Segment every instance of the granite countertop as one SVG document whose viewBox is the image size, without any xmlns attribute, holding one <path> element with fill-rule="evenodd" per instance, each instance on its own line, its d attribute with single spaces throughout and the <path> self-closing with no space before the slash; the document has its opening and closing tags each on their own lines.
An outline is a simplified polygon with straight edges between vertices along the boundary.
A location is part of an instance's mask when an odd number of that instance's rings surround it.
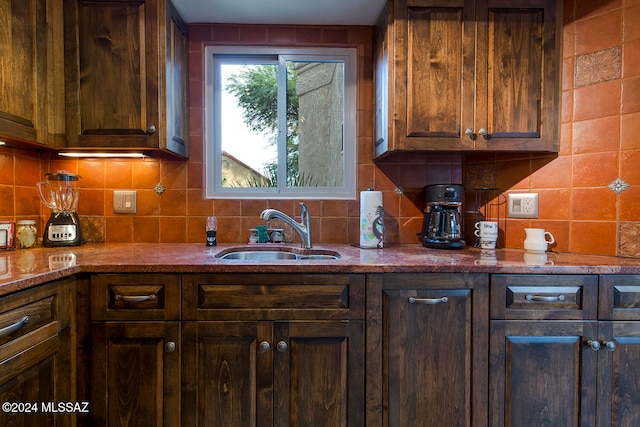
<svg viewBox="0 0 640 427">
<path fill-rule="evenodd" d="M 280 272 L 316 273 L 374 273 L 397 272 L 419 273 L 423 272 L 561 274 L 640 274 L 640 259 L 551 252 L 540 254 L 530 254 L 518 249 L 500 249 L 489 251 L 471 247 L 459 250 L 427 249 L 418 244 L 399 245 L 380 249 L 363 249 L 343 244 L 316 245 L 313 249 L 319 252 L 337 251 L 341 258 L 334 260 L 289 260 L 267 261 L 221 260 L 216 254 L 234 248 L 247 248 L 245 244 L 221 244 L 215 247 L 205 247 L 204 243 L 170 244 L 87 244 L 75 247 L 47 248 L 39 247 L 31 249 L 0 252 L 0 296 L 52 280 L 63 278 L 80 272 L 99 273 L 132 273 L 147 272 L 170 273 L 243 272 L 275 273 Z M 274 245 L 258 245 L 265 249 L 280 249 L 288 246 Z"/>
</svg>

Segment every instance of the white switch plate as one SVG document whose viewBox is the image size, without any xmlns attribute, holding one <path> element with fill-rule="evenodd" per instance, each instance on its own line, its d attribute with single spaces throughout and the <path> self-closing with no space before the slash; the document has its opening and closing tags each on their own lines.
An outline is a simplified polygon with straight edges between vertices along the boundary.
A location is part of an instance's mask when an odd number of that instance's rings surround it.
<svg viewBox="0 0 640 427">
<path fill-rule="evenodd" d="M 113 209 L 114 213 L 137 213 L 137 191 L 133 190 L 114 190 L 113 197 Z"/>
<path fill-rule="evenodd" d="M 538 193 L 508 193 L 508 207 L 507 216 L 510 218 L 538 218 Z"/>
</svg>

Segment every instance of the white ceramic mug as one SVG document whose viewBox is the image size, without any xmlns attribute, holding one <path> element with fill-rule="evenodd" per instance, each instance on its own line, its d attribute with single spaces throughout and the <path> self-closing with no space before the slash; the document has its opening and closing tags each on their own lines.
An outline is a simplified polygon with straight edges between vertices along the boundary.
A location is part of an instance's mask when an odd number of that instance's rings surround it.
<svg viewBox="0 0 640 427">
<path fill-rule="evenodd" d="M 549 232 L 541 228 L 525 228 L 526 238 L 524 242 L 524 250 L 532 252 L 546 252 L 549 244 L 555 243 L 555 239 L 553 235 Z"/>
<path fill-rule="evenodd" d="M 476 237 L 491 239 L 497 239 L 498 235 L 498 222 L 494 221 L 479 221 L 475 223 L 475 229 L 474 233 Z"/>
</svg>

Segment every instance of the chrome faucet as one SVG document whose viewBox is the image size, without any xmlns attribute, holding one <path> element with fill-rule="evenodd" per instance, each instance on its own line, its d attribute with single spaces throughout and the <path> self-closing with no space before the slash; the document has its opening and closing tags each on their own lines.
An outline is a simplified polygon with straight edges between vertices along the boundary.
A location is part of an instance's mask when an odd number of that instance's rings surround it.
<svg viewBox="0 0 640 427">
<path fill-rule="evenodd" d="M 308 249 L 312 247 L 312 243 L 310 221 L 310 217 L 306 205 L 302 202 L 300 202 L 301 212 L 300 219 L 300 223 L 296 222 L 293 218 L 280 211 L 273 209 L 266 209 L 261 213 L 260 218 L 266 221 L 276 218 L 281 220 L 291 226 L 298 234 L 301 240 L 301 246 Z"/>
</svg>

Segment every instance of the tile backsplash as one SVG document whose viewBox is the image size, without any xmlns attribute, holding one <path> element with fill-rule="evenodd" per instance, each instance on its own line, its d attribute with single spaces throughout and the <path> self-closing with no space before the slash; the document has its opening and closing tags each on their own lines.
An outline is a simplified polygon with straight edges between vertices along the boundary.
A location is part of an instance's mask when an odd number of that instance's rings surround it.
<svg viewBox="0 0 640 427">
<path fill-rule="evenodd" d="M 0 147 L 0 195 L 5 202 L 0 204 L 0 220 L 38 218 L 40 231 L 50 212 L 40 202 L 34 185 L 48 172 L 64 168 L 82 175 L 79 211 L 86 237 L 92 241 L 121 242 L 203 242 L 206 216 L 218 216 L 220 242 L 247 242 L 249 229 L 262 221 L 257 217 L 264 208 L 271 207 L 299 215 L 298 200 L 207 200 L 203 198 L 203 50 L 206 45 L 216 44 L 332 46 L 357 48 L 359 69 L 357 121 L 358 167 L 358 190 L 374 188 L 383 192 L 389 243 L 419 243 L 416 234 L 421 231 L 423 205 L 422 186 L 433 183 L 463 181 L 468 190 L 477 187 L 496 187 L 503 191 L 536 191 L 540 197 L 540 217 L 535 220 L 505 220 L 501 222 L 503 246 L 522 247 L 525 226 L 540 226 L 552 231 L 558 243 L 553 250 L 640 257 L 640 143 L 640 31 L 635 24 L 640 18 L 640 0 L 610 1 L 566 1 L 563 49 L 561 151 L 556 154 L 513 154 L 451 153 L 405 154 L 373 163 L 373 103 L 372 27 L 263 26 L 259 25 L 190 24 L 190 160 L 184 161 L 162 156 L 144 160 L 61 160 L 49 154 Z M 311 214 L 315 243 L 354 243 L 358 242 L 359 201 L 306 200 Z M 134 189 L 139 193 L 137 214 L 113 214 L 112 197 L 113 189 Z M 466 230 L 472 227 L 473 201 L 467 201 Z M 167 189 L 160 195 L 153 189 L 160 182 Z M 616 179 L 629 186 L 617 193 Z"/>
</svg>

